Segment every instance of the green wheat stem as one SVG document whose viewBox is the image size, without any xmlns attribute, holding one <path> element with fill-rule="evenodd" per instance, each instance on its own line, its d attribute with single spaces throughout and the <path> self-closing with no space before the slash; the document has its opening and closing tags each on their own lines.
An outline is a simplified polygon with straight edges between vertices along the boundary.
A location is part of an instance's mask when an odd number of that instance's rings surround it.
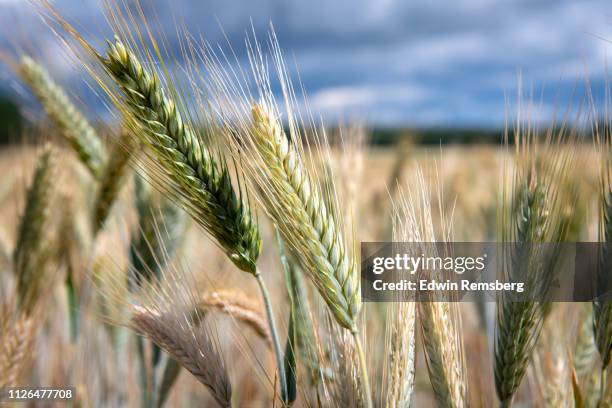
<svg viewBox="0 0 612 408">
<path fill-rule="evenodd" d="M 265 283 L 262 278 L 261 273 L 257 270 L 255 277 L 259 286 L 263 300 L 271 335 L 273 341 L 273 345 L 276 362 L 283 401 L 286 401 L 287 391 L 286 376 L 284 364 L 284 359 L 277 328 L 276 325 L 272 306 L 270 296 Z"/>
<path fill-rule="evenodd" d="M 356 266 L 344 243 L 341 227 L 334 212 L 330 210 L 319 189 L 304 166 L 299 152 L 286 136 L 278 119 L 271 107 L 264 104 L 255 104 L 252 108 L 253 123 L 250 134 L 255 164 L 252 169 L 262 191 L 261 197 L 268 211 L 294 252 L 298 255 L 316 287 L 328 306 L 337 323 L 344 328 L 355 334 L 357 329 L 357 319 L 361 305 L 359 282 L 356 275 Z M 365 358 L 361 358 L 360 364 L 364 394 L 371 396 Z"/>
</svg>

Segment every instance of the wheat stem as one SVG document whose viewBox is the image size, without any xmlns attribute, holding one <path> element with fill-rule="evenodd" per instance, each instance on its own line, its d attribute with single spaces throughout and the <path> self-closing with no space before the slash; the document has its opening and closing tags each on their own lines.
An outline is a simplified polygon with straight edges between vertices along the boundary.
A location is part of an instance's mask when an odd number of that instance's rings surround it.
<svg viewBox="0 0 612 408">
<path fill-rule="evenodd" d="M 17 386 L 17 381 L 25 366 L 31 352 L 30 348 L 34 340 L 35 328 L 33 320 L 24 315 L 19 317 L 16 321 L 9 323 L 0 337 L 0 389 L 7 387 Z"/>
<path fill-rule="evenodd" d="M 125 105 L 118 103 L 134 125 L 133 133 L 146 145 L 150 147 L 156 159 L 172 182 L 175 189 L 174 193 L 199 224 L 212 235 L 237 267 L 244 271 L 254 274 L 256 270 L 256 262 L 261 250 L 261 241 L 258 228 L 250 213 L 248 205 L 238 196 L 234 190 L 228 168 L 223 161 L 218 162 L 189 124 L 186 123 L 174 100 L 166 95 L 155 73 L 144 68 L 138 58 L 118 38 L 114 43 L 110 43 L 106 59 L 101 58 L 103 64 L 123 92 Z"/>
<path fill-rule="evenodd" d="M 453 317 L 454 312 L 450 309 L 455 305 L 447 300 L 442 301 L 434 296 L 428 301 L 419 302 L 418 309 L 423 336 L 423 345 L 425 352 L 430 379 L 435 396 L 439 406 L 456 407 L 463 407 L 467 405 L 466 401 L 467 393 L 462 354 L 458 330 L 460 326 Z"/>
<path fill-rule="evenodd" d="M 602 365 L 601 369 L 600 380 L 600 396 L 599 400 L 601 405 L 605 400 L 605 396 L 607 383 L 607 367 L 606 367 Z"/>
<path fill-rule="evenodd" d="M 359 287 L 359 281 L 356 276 L 356 266 L 345 246 L 341 227 L 334 212 L 329 209 L 317 185 L 303 164 L 299 150 L 289 142 L 272 107 L 262 103 L 252 106 L 253 125 L 249 136 L 252 144 L 255 166 L 252 170 L 262 190 L 261 196 L 269 213 L 294 252 L 299 255 L 313 282 L 324 299 L 336 321 L 343 327 L 352 332 L 356 331 L 356 321 L 361 305 Z M 364 386 L 368 385 L 365 358 L 361 362 L 361 366 Z"/>
<path fill-rule="evenodd" d="M 259 286 L 263 300 L 268 322 L 269 323 L 275 357 L 283 401 L 286 401 L 287 391 L 286 375 L 285 371 L 283 354 L 277 330 L 272 306 L 268 290 L 259 270 L 256 270 L 255 277 Z"/>
<path fill-rule="evenodd" d="M 20 304 L 28 315 L 31 312 L 43 289 L 43 279 L 45 271 L 45 264 L 49 254 L 49 243 L 46 236 L 49 225 L 51 209 L 51 197 L 53 189 L 53 171 L 55 158 L 53 149 L 47 145 L 44 150 L 39 156 L 36 169 L 26 197 L 26 209 L 20 221 L 19 232 L 13 255 Z"/>
<path fill-rule="evenodd" d="M 272 347 L 272 340 L 268 323 L 266 319 L 263 315 L 258 304 L 252 303 L 246 294 L 238 291 L 215 291 L 211 293 L 204 294 L 198 305 L 204 308 L 215 308 L 225 313 L 232 318 L 245 324 L 252 328 L 257 334 Z"/>
<path fill-rule="evenodd" d="M 181 371 L 181 365 L 175 360 L 166 355 L 165 362 L 162 367 L 163 369 L 154 387 L 155 390 L 153 399 L 155 407 L 162 408 L 170 393 L 172 387 L 178 378 Z"/>
<path fill-rule="evenodd" d="M 130 326 L 135 331 L 147 337 L 162 348 L 173 358 L 179 362 L 194 375 L 197 380 L 207 387 L 219 405 L 225 407 L 231 407 L 231 385 L 222 359 L 213 340 L 205 328 L 201 324 L 198 326 L 183 315 L 173 312 L 159 311 L 134 305 Z"/>
<path fill-rule="evenodd" d="M 358 356 L 358 360 L 360 371 L 360 377 L 362 384 L 362 388 L 365 394 L 365 400 L 367 408 L 373 408 L 372 397 L 368 374 L 366 359 L 360 336 L 358 332 L 355 330 L 350 332 L 354 339 Z"/>
<path fill-rule="evenodd" d="M 268 210 L 274 219 L 287 242 L 295 253 L 299 254 L 315 285 L 326 302 L 338 323 L 348 330 L 354 330 L 356 326 L 355 321 L 361 306 L 359 287 L 354 260 L 350 257 L 344 242 L 341 229 L 333 212 L 329 210 L 317 184 L 313 182 L 296 147 L 287 139 L 277 116 L 269 105 L 257 104 L 252 107 L 253 125 L 252 134 L 255 159 L 261 167 L 254 170 L 261 179 L 262 197 Z"/>
</svg>

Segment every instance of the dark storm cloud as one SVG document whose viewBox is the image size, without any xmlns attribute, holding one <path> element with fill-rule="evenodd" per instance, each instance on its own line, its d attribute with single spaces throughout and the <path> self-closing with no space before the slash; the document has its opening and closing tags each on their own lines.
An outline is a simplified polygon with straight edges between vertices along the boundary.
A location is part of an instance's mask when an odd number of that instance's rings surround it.
<svg viewBox="0 0 612 408">
<path fill-rule="evenodd" d="M 210 43 L 225 42 L 224 35 L 243 58 L 244 33 L 249 31 L 252 23 L 259 39 L 265 39 L 268 22 L 272 21 L 286 56 L 295 60 L 314 109 L 329 118 L 360 116 L 381 124 L 466 125 L 500 125 L 506 114 L 505 97 L 517 94 L 517 75 L 520 70 L 526 88 L 545 86 L 541 112 L 543 118 L 552 113 L 557 95 L 569 95 L 581 86 L 587 73 L 595 87 L 603 87 L 605 60 L 608 43 L 598 37 L 612 38 L 612 9 L 605 0 L 571 1 L 498 1 L 476 0 L 450 1 L 352 0 L 320 0 L 298 1 L 157 0 L 143 2 L 149 16 L 157 16 L 172 47 L 179 47 L 174 28 L 177 22 L 184 24 L 191 33 L 204 36 Z M 96 1 L 56 0 L 56 8 L 94 34 L 106 34 L 100 8 Z M 35 18 L 28 14 L 26 1 L 0 0 L 0 23 L 10 19 L 8 10 L 34 25 Z M 30 32 L 53 49 L 51 37 L 43 27 Z M 59 70 L 63 65 L 56 61 Z M 54 51 L 45 54 L 49 58 Z"/>
</svg>

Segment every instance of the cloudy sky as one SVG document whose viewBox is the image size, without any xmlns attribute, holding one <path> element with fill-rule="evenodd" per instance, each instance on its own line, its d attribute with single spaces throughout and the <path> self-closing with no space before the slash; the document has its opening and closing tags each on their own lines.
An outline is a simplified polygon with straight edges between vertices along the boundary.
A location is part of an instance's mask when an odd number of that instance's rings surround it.
<svg viewBox="0 0 612 408">
<path fill-rule="evenodd" d="M 343 0 L 144 0 L 144 5 L 155 11 L 167 36 L 172 39 L 177 21 L 184 22 L 191 33 L 202 34 L 210 43 L 225 42 L 224 34 L 238 50 L 242 45 L 245 32 L 253 25 L 263 39 L 269 22 L 273 22 L 284 54 L 296 62 L 313 109 L 328 119 L 362 117 L 377 125 L 460 126 L 501 126 L 506 116 L 506 99 L 516 96 L 519 71 L 527 93 L 532 89 L 539 106 L 537 116 L 543 120 L 551 116 L 558 105 L 582 94 L 586 76 L 590 81 L 596 95 L 603 94 L 606 66 L 612 38 L 612 7 L 609 0 L 458 0 L 454 1 Z M 55 74 L 67 81 L 71 79 L 70 68 L 61 58 L 57 42 L 31 10 L 26 0 L 0 0 L 0 44 L 6 45 L 16 37 L 25 36 L 43 53 Z M 93 36 L 109 35 L 99 0 L 55 0 L 54 4 L 61 13 Z"/>
</svg>

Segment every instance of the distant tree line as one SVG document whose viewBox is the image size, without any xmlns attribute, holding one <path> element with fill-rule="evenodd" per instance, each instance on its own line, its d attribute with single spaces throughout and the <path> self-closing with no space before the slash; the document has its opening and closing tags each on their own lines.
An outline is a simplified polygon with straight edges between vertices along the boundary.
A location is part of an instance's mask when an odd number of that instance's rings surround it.
<svg viewBox="0 0 612 408">
<path fill-rule="evenodd" d="M 22 130 L 23 124 L 23 118 L 17 105 L 9 99 L 0 97 L 0 145 L 4 145 L 19 140 L 19 136 Z"/>
</svg>

